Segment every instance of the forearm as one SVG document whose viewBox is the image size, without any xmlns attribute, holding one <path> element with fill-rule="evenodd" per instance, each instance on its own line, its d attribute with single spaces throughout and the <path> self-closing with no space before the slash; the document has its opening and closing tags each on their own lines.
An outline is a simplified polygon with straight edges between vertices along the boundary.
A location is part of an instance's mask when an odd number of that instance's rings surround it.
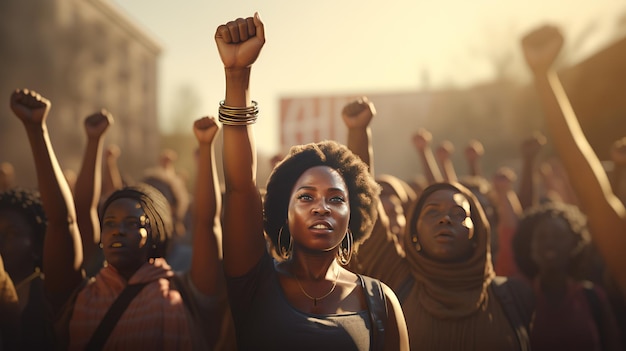
<svg viewBox="0 0 626 351">
<path fill-rule="evenodd" d="M 547 125 L 564 166 L 571 178 L 571 183 L 581 202 L 581 206 L 588 218 L 589 227 L 598 248 L 601 253 L 609 271 L 613 274 L 622 292 L 626 297 L 626 271 L 622 270 L 626 263 L 623 253 L 623 248 L 626 243 L 626 213 L 623 205 L 611 191 L 610 184 L 600 162 L 583 133 L 556 73 L 552 71 L 548 73 L 536 75 L 535 80 L 544 109 Z"/>
<path fill-rule="evenodd" d="M 256 170 L 257 166 L 256 151 L 252 125 L 241 126 L 224 124 L 223 129 L 223 166 L 225 181 L 224 224 L 224 255 L 224 268 L 230 276 L 237 276 L 246 273 L 258 260 L 265 250 L 265 240 L 263 236 L 262 204 L 259 192 L 256 185 Z M 225 106 L 244 107 L 251 104 L 248 89 L 250 68 L 238 70 L 226 70 L 226 93 Z"/>
<path fill-rule="evenodd" d="M 215 295 L 218 291 L 217 286 L 219 270 L 219 258 L 221 250 L 218 241 L 218 235 L 221 239 L 221 195 L 217 181 L 217 177 L 212 145 L 204 142 L 199 146 L 197 181 L 195 191 L 193 213 L 193 247 L 191 271 L 191 277 L 198 289 L 206 295 Z"/>
<path fill-rule="evenodd" d="M 541 97 L 546 117 L 547 126 L 553 138 L 553 142 L 568 174 L 573 175 L 570 180 L 577 194 L 582 199 L 582 206 L 591 205 L 590 200 L 597 200 L 599 195 L 606 199 L 614 198 L 607 176 L 599 160 L 585 136 L 562 86 L 556 72 L 550 70 L 547 74 L 537 75 L 535 81 Z"/>
<path fill-rule="evenodd" d="M 38 183 L 38 187 L 49 227 L 57 227 L 70 228 L 76 225 L 76 215 L 71 191 L 51 145 L 47 131 L 44 126 L 43 130 L 28 129 L 27 132 L 33 153 Z"/>
<path fill-rule="evenodd" d="M 253 129 L 251 125 L 244 126 L 224 124 L 224 138 L 223 145 L 224 159 L 223 157 L 226 192 L 237 191 L 249 191 L 251 187 L 256 187 L 256 171 L 257 165 L 256 150 Z M 249 96 L 249 86 L 250 68 L 234 70 L 226 69 L 226 95 L 224 103 L 226 106 L 239 107 L 243 107 L 250 106 L 252 102 Z"/>
<path fill-rule="evenodd" d="M 523 211 L 521 204 L 517 195 L 514 191 L 510 190 L 502 193 L 497 193 L 497 205 L 499 217 L 499 226 L 507 228 L 516 228 Z"/>
<path fill-rule="evenodd" d="M 371 141 L 371 128 L 367 127 L 368 128 L 348 128 L 348 148 L 354 153 L 361 158 L 362 161 L 366 163 L 369 167 L 371 174 L 374 174 L 373 155 L 373 149 Z"/>
<path fill-rule="evenodd" d="M 35 163 L 39 189 L 44 210 L 48 221 L 46 233 L 44 239 L 44 248 L 43 263 L 46 275 L 45 283 L 47 291 L 54 294 L 59 292 L 64 295 L 72 290 L 81 279 L 82 247 L 76 220 L 76 215 L 72 195 L 52 147 L 46 127 L 39 126 L 35 127 L 27 127 L 27 133 Z M 65 301 L 52 301 L 60 304 Z"/>
<path fill-rule="evenodd" d="M 443 181 L 443 177 L 440 171 L 433 154 L 430 148 L 427 148 L 422 151 L 418 152 L 419 154 L 425 176 L 429 184 L 431 184 Z"/>
<path fill-rule="evenodd" d="M 122 188 L 123 184 L 122 178 L 116 160 L 105 159 L 102 171 L 102 195 L 107 196 L 113 192 Z"/>
<path fill-rule="evenodd" d="M 76 181 L 75 194 L 77 222 L 80 230 L 85 259 L 86 262 L 95 252 L 100 239 L 100 229 L 97 208 L 99 202 L 101 191 L 101 164 L 102 142 L 101 138 L 89 138 L 87 143 L 81 168 Z"/>
<path fill-rule="evenodd" d="M 443 170 L 443 179 L 448 182 L 457 182 L 458 178 L 452 162 L 448 159 L 442 161 L 442 165 L 441 169 Z"/>
<path fill-rule="evenodd" d="M 532 160 L 524 159 L 522 166 L 520 182 L 518 194 L 518 198 L 521 206 L 524 210 L 532 206 L 535 202 L 535 189 L 534 168 L 533 170 L 534 163 Z"/>
<path fill-rule="evenodd" d="M 468 162 L 469 172 L 470 176 L 482 176 L 482 173 L 479 162 L 476 160 L 469 160 Z"/>
</svg>

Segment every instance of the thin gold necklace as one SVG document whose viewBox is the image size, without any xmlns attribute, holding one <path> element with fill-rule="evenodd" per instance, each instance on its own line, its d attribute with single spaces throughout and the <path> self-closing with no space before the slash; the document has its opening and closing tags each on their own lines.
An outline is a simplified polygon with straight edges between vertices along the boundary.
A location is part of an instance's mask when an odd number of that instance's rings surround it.
<svg viewBox="0 0 626 351">
<path fill-rule="evenodd" d="M 298 285 L 303 294 L 308 298 L 312 300 L 313 300 L 314 306 L 317 306 L 317 302 L 327 297 L 333 292 L 336 287 L 339 275 L 340 275 L 340 271 L 337 266 L 336 268 L 336 275 L 335 279 L 331 288 L 327 293 L 320 297 L 314 297 L 308 294 L 304 289 L 297 275 L 294 274 L 295 277 Z"/>
</svg>

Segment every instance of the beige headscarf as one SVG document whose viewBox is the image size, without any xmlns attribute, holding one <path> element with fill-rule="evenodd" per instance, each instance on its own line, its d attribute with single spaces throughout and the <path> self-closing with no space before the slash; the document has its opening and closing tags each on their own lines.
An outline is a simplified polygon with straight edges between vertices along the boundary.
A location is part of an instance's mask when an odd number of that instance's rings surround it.
<svg viewBox="0 0 626 351">
<path fill-rule="evenodd" d="M 516 341 L 513 331 L 499 304 L 489 302 L 492 293 L 489 287 L 495 275 L 491 260 L 489 224 L 479 202 L 468 189 L 459 184 L 439 183 L 427 187 L 408 215 L 405 238 L 406 260 L 415 283 L 407 296 L 401 303 L 406 316 L 412 349 L 456 350 L 497 349 L 510 349 Z M 467 261 L 456 263 L 444 263 L 427 258 L 415 249 L 416 224 L 423 205 L 428 196 L 436 191 L 448 189 L 464 194 L 470 204 L 470 211 L 475 230 L 474 235 L 476 247 L 472 255 Z"/>
</svg>

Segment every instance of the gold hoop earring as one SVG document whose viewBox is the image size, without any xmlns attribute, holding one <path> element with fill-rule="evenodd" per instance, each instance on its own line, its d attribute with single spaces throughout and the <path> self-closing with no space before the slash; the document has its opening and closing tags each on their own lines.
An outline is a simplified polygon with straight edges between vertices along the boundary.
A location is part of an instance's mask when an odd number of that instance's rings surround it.
<svg viewBox="0 0 626 351">
<path fill-rule="evenodd" d="M 293 241 L 290 233 L 289 238 L 289 240 L 288 245 L 282 245 L 282 238 L 283 230 L 284 226 L 281 226 L 281 227 L 278 234 L 277 242 L 278 246 L 278 250 L 277 250 L 280 257 L 285 260 L 290 258 L 292 253 L 293 247 Z"/>
<path fill-rule="evenodd" d="M 411 239 L 414 245 L 417 252 L 421 252 L 422 248 L 422 247 L 418 240 L 417 235 L 413 235 Z"/>
<path fill-rule="evenodd" d="M 337 255 L 340 264 L 345 266 L 350 262 L 353 252 L 353 235 L 349 228 L 345 235 L 340 244 Z M 344 248 L 344 242 L 346 243 Z"/>
</svg>

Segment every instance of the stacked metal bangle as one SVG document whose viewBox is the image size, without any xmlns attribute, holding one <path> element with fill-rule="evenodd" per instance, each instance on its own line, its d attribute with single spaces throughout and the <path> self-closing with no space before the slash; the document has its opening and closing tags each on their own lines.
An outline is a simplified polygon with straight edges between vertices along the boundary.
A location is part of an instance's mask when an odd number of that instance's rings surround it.
<svg viewBox="0 0 626 351">
<path fill-rule="evenodd" d="M 238 107 L 228 106 L 224 105 L 225 101 L 221 100 L 219 108 L 219 121 L 226 125 L 249 125 L 255 123 L 258 116 L 259 109 L 258 108 L 258 104 L 256 101 L 252 101 L 252 106 L 242 107 Z"/>
</svg>

